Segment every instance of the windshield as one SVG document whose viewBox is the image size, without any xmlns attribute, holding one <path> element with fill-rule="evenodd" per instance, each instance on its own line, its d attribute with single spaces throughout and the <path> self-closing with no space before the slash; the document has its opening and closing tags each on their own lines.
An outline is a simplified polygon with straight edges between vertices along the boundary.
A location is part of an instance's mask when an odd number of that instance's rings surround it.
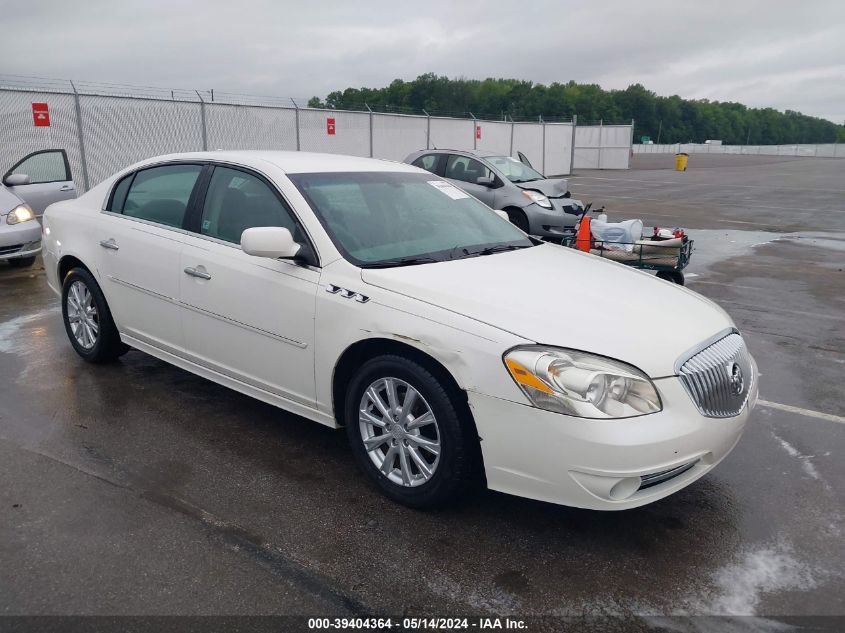
<svg viewBox="0 0 845 633">
<path fill-rule="evenodd" d="M 429 174 L 393 172 L 351 172 L 347 173 L 313 173 L 288 175 L 307 200 L 336 246 L 347 259 L 361 267 L 380 267 L 426 263 L 488 254 L 502 250 L 529 247 L 535 245 L 526 235 L 474 198 L 452 185 Z"/>
<path fill-rule="evenodd" d="M 532 168 L 524 164 L 518 160 L 509 156 L 496 156 L 492 157 L 485 157 L 486 161 L 492 164 L 497 168 L 513 183 L 519 183 L 528 182 L 545 178 L 544 176 Z"/>
</svg>

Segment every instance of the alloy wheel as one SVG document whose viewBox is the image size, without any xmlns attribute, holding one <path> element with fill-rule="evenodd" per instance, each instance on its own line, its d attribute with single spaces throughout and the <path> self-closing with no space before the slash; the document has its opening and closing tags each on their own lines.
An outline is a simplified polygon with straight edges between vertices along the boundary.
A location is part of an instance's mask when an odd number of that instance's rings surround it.
<svg viewBox="0 0 845 633">
<path fill-rule="evenodd" d="M 385 377 L 372 382 L 364 392 L 359 405 L 359 428 L 364 447 L 373 463 L 384 476 L 397 485 L 415 487 L 430 481 L 438 466 L 441 452 L 440 431 L 433 411 L 420 392 L 407 382 L 397 378 Z"/>
<path fill-rule="evenodd" d="M 68 290 L 67 299 L 67 319 L 74 337 L 79 345 L 86 350 L 92 349 L 96 343 L 99 333 L 99 316 L 91 293 L 87 286 L 81 281 L 74 281 Z"/>
</svg>

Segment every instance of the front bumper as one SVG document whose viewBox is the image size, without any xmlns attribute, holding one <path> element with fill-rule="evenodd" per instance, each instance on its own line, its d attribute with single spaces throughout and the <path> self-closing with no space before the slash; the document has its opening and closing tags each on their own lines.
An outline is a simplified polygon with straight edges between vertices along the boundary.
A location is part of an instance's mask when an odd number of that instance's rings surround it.
<svg viewBox="0 0 845 633">
<path fill-rule="evenodd" d="M 707 473 L 729 453 L 739 440 L 757 397 L 756 381 L 748 403 L 740 414 L 731 418 L 706 418 L 699 414 L 677 377 L 654 380 L 664 406 L 661 412 L 635 418 L 616 420 L 588 420 L 566 416 L 470 391 L 469 400 L 480 438 L 488 485 L 491 489 L 524 497 L 570 506 L 600 510 L 629 509 L 652 502 L 676 492 Z"/>
<path fill-rule="evenodd" d="M 0 260 L 37 255 L 41 250 L 41 226 L 39 222 L 33 220 L 12 225 L 6 224 L 4 216 L 0 220 Z"/>
<path fill-rule="evenodd" d="M 546 209 L 534 203 L 524 209 L 529 222 L 529 234 L 545 238 L 560 238 L 573 232 L 578 216 L 570 214 L 564 212 L 564 199 L 550 198 L 553 209 Z"/>
</svg>

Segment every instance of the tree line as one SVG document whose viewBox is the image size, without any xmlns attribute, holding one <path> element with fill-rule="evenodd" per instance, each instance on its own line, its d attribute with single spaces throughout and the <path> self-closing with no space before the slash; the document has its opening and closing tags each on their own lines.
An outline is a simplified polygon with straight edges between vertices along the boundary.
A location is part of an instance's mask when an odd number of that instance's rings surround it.
<svg viewBox="0 0 845 633">
<path fill-rule="evenodd" d="M 615 123 L 635 121 L 635 143 L 644 135 L 656 143 L 701 142 L 710 139 L 722 140 L 726 144 L 772 144 L 845 142 L 845 126 L 790 110 L 783 112 L 770 108 L 750 108 L 739 103 L 689 99 L 676 96 L 660 96 L 636 83 L 623 90 L 606 90 L 595 84 L 580 84 L 573 81 L 546 85 L 515 79 L 453 79 L 428 72 L 411 81 L 395 80 L 384 88 L 348 88 L 330 93 L 324 101 L 314 96 L 308 103 L 309 107 L 357 110 L 370 109 L 383 112 L 424 113 L 458 116 L 473 115 L 480 119 L 507 120 L 571 119 L 576 114 L 580 124 Z"/>
</svg>

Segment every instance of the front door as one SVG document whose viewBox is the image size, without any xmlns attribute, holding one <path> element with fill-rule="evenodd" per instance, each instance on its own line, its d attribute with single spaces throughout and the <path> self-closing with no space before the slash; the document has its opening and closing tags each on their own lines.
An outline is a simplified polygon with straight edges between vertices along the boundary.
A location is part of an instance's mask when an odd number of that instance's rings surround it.
<svg viewBox="0 0 845 633">
<path fill-rule="evenodd" d="M 178 353 L 183 347 L 179 304 L 180 258 L 184 233 L 182 225 L 191 196 L 203 166 L 188 164 L 172 164 L 148 168 L 129 175 L 118 183 L 92 238 L 97 241 L 98 269 L 103 279 L 103 289 L 120 332 L 169 352 Z"/>
<path fill-rule="evenodd" d="M 485 177 L 495 179 L 495 175 L 479 161 L 462 155 L 449 155 L 445 167 L 444 177 L 460 188 L 478 199 L 485 204 L 493 208 L 495 192 L 495 187 L 477 184 L 478 178 Z"/>
<path fill-rule="evenodd" d="M 72 179 L 68 160 L 65 151 L 60 149 L 37 151 L 23 158 L 4 174 L 4 183 L 9 176 L 28 177 L 28 184 L 11 184 L 7 186 L 11 191 L 31 207 L 36 217 L 40 218 L 47 206 L 55 202 L 76 197 L 76 187 Z"/>
<path fill-rule="evenodd" d="M 215 166 L 195 230 L 186 234 L 180 263 L 180 291 L 186 350 L 189 360 L 263 390 L 304 405 L 315 407 L 314 354 L 314 324 L 316 293 L 320 274 L 318 270 L 289 261 L 250 256 L 240 249 L 242 231 L 255 226 L 279 226 L 288 228 L 297 241 L 304 241 L 305 237 L 287 203 L 269 182 L 249 171 L 227 166 Z"/>
</svg>

